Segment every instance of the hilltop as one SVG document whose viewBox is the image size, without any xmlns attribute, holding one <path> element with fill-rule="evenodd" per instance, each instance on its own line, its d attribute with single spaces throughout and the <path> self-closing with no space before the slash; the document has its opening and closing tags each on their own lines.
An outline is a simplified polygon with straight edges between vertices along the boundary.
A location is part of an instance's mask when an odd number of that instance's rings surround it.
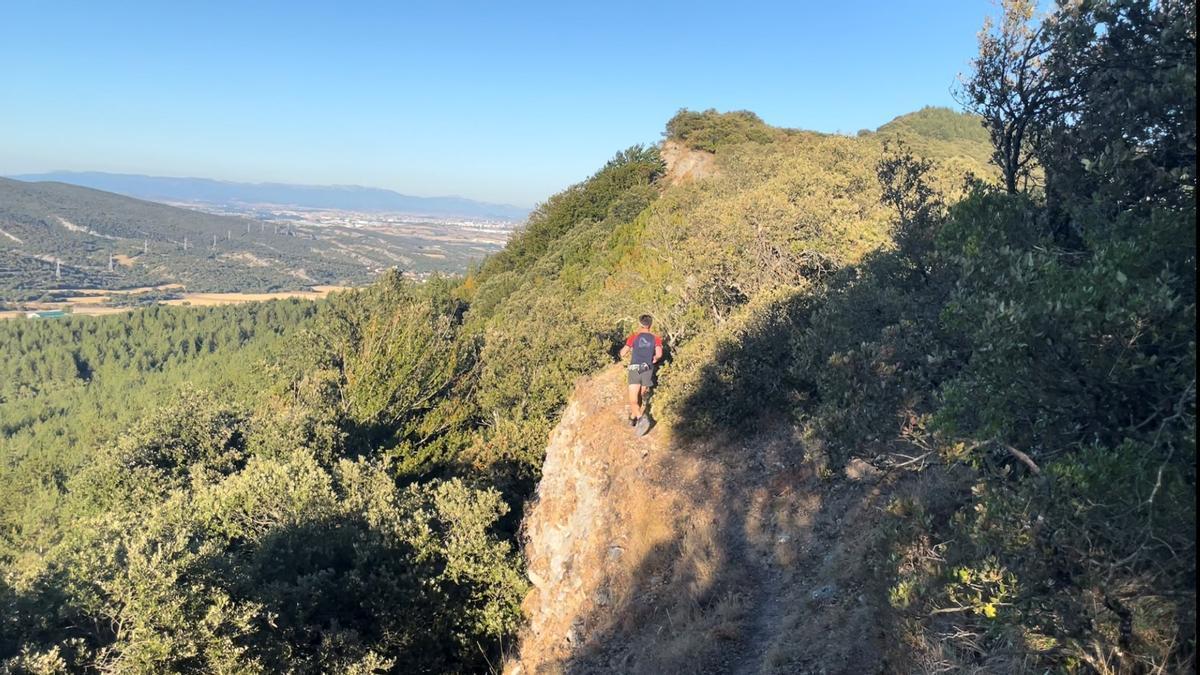
<svg viewBox="0 0 1200 675">
<path fill-rule="evenodd" d="M 965 153 L 985 163 L 989 161 L 992 150 L 988 134 L 979 116 L 955 111 L 942 107 L 930 106 L 914 112 L 902 115 L 886 123 L 877 129 L 875 133 L 912 141 L 941 142 L 965 149 Z M 943 156 L 951 154 L 944 151 L 936 154 Z"/>
<path fill-rule="evenodd" d="M 878 128 L 872 133 L 878 138 L 894 143 L 901 143 L 923 156 L 934 157 L 963 173 L 989 165 L 993 151 L 987 131 L 978 116 L 962 113 L 939 107 L 927 107 L 918 111 L 900 116 Z"/>
<path fill-rule="evenodd" d="M 582 292 L 580 305 L 609 303 L 608 315 L 650 308 L 673 346 L 652 405 L 658 426 L 642 440 L 622 429 L 621 371 L 610 368 L 580 379 L 550 437 L 540 482 L 522 525 L 530 583 L 520 646 L 507 663 L 506 673 L 756 673 L 1011 672 L 1059 667 L 1071 672 L 1187 671 L 1194 660 L 1194 592 L 1195 208 L 1186 166 L 1165 179 L 1178 202 L 1123 216 L 1169 224 L 1156 234 L 1134 234 L 1118 221 L 1089 221 L 1086 245 L 1045 229 L 1052 216 L 1037 194 L 1004 194 L 991 181 L 990 146 L 977 117 L 927 108 L 850 139 L 768 127 L 752 113 L 682 112 L 667 125 L 665 191 L 649 208 L 590 247 L 615 247 L 605 274 L 569 276 L 604 283 L 602 293 Z M 1086 182 L 1071 187 L 1077 218 L 1093 218 L 1102 189 Z M 576 231 L 560 240 L 567 251 L 589 250 Z M 1116 173 L 1105 178 L 1126 186 L 1154 178 Z"/>
</svg>

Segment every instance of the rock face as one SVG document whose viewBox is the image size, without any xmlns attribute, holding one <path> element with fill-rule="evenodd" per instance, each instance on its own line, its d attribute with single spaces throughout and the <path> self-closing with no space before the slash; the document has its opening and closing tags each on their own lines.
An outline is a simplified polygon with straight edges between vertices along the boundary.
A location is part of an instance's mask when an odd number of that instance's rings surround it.
<svg viewBox="0 0 1200 675">
<path fill-rule="evenodd" d="M 691 149 L 674 140 L 668 140 L 663 143 L 660 151 L 667 168 L 666 180 L 669 185 L 673 185 L 706 177 L 716 173 L 715 155 L 709 152 Z"/>
<path fill-rule="evenodd" d="M 655 505 L 655 494 L 644 482 L 643 458 L 658 453 L 658 433 L 637 437 L 626 422 L 622 370 L 613 368 L 594 380 L 581 383 L 549 441 L 536 502 L 524 521 L 525 557 L 532 588 L 523 605 L 529 621 L 522 642 L 522 656 L 537 657 L 508 664 L 507 672 L 542 672 L 544 665 L 565 662 L 594 627 L 596 615 L 611 607 L 613 599 L 612 583 L 620 577 L 631 548 L 637 548 L 627 524 L 630 505 L 651 510 L 644 516 L 665 518 Z M 643 528 L 634 538 L 647 536 Z"/>
<path fill-rule="evenodd" d="M 548 444 L 541 483 L 524 522 L 524 551 L 533 588 L 522 605 L 528 620 L 518 648 L 503 668 L 508 675 L 559 673 L 886 673 L 885 635 L 890 622 L 886 578 L 878 567 L 886 557 L 882 507 L 899 482 L 858 464 L 846 477 L 807 457 L 794 429 L 787 425 L 766 425 L 754 438 L 686 438 L 686 420 L 672 420 L 637 438 L 625 419 L 623 370 L 615 367 L 580 382 Z"/>
</svg>

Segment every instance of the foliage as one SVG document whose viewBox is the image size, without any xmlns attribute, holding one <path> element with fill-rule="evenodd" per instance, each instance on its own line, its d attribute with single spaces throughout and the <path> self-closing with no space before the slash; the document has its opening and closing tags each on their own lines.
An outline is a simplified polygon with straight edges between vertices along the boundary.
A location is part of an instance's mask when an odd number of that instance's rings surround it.
<svg viewBox="0 0 1200 675">
<path fill-rule="evenodd" d="M 678 140 L 692 149 L 716 152 L 723 146 L 749 142 L 758 143 L 771 143 L 779 133 L 764 123 L 757 115 L 749 111 L 737 111 L 721 113 L 713 109 L 698 112 L 682 109 L 668 121 L 664 135 L 668 140 Z"/>
<path fill-rule="evenodd" d="M 933 163 L 900 154 L 880 163 L 881 197 L 894 209 L 893 248 L 877 250 L 808 285 L 745 293 L 719 331 L 703 332 L 678 352 L 689 363 L 667 373 L 663 395 L 677 432 L 702 437 L 753 430 L 760 416 L 789 408 L 817 451 L 836 463 L 855 456 L 886 465 L 919 469 L 933 463 L 964 464 L 974 471 L 969 493 L 937 496 L 897 513 L 901 558 L 891 596 L 916 644 L 943 644 L 939 668 L 963 668 L 983 662 L 1024 668 L 1129 672 L 1190 670 L 1195 660 L 1195 282 L 1194 121 L 1194 43 L 1194 4 L 1113 1 L 1066 5 L 1051 21 L 1043 68 L 1078 66 L 1070 113 L 1040 118 L 1035 160 L 1046 172 L 1048 190 L 1014 193 L 968 178 L 962 199 L 949 199 Z"/>
<path fill-rule="evenodd" d="M 1194 176 L 1195 120 L 1178 117 L 1194 109 L 1195 54 L 1194 3 L 1097 2 L 1062 8 L 1052 20 L 1047 67 L 1053 77 L 1071 81 L 1071 111 L 1048 122 L 1039 162 L 1047 171 L 1048 199 L 1044 204 L 1032 196 L 1001 197 L 983 189 L 961 204 L 943 230 L 942 244 L 958 280 L 943 321 L 966 339 L 963 368 L 943 389 L 944 403 L 932 425 L 943 436 L 973 439 L 993 462 L 991 452 L 1016 447 L 1042 465 L 1042 479 L 979 485 L 975 516 L 960 520 L 968 545 L 956 555 L 970 560 L 992 556 L 1022 581 L 1011 607 L 996 618 L 1001 625 L 1029 625 L 1058 644 L 1042 658 L 1118 670 L 1161 668 L 1183 670 L 1194 664 L 1195 522 L 1195 226 Z M 1067 75 L 1066 67 L 1090 64 Z"/>
<path fill-rule="evenodd" d="M 156 307 L 108 317 L 67 317 L 50 321 L 16 319 L 0 322 L 0 344 L 6 356 L 0 366 L 0 454 L 5 462 L 0 484 L 0 557 L 21 556 L 20 551 L 40 550 L 57 537 L 65 480 L 93 460 L 96 452 L 187 384 L 222 392 L 222 401 L 247 400 L 269 379 L 271 355 L 297 327 L 310 319 L 316 306 L 309 302 L 292 300 L 227 307 L 185 308 Z"/>
<path fill-rule="evenodd" d="M 1038 159 L 1047 169 L 1047 197 L 1058 239 L 1072 245 L 1086 228 L 1115 221 L 1124 210 L 1136 210 L 1140 215 L 1125 221 L 1127 227 L 1150 219 L 1152 210 L 1167 208 L 1179 213 L 1194 207 L 1196 172 L 1196 68 L 1196 3 L 1185 0 L 1155 2 L 1116 0 L 1109 2 L 1085 2 L 1055 14 L 1053 46 L 1045 67 L 1058 88 L 1071 93 L 1067 114 L 1050 124 L 1054 142 Z"/>
<path fill-rule="evenodd" d="M 18 646 L 31 654 L 57 655 L 73 670 L 92 663 L 101 670 L 238 672 L 323 671 L 402 663 L 409 672 L 437 672 L 470 667 L 484 657 L 476 642 L 497 640 L 512 632 L 523 585 L 510 543 L 498 539 L 492 527 L 507 509 L 497 492 L 471 488 L 459 481 L 432 481 L 401 487 L 378 462 L 342 460 L 329 467 L 306 449 L 294 447 L 261 417 L 248 417 L 206 395 L 186 392 L 180 399 L 152 413 L 70 479 L 59 512 L 74 526 L 64 527 L 38 563 L 25 566 L 8 602 L 18 616 L 3 634 L 6 655 Z M 23 656 L 9 663 L 13 667 L 35 657 Z"/>
<path fill-rule="evenodd" d="M 608 218 L 627 220 L 636 215 L 655 196 L 649 185 L 664 172 L 664 166 L 656 148 L 633 146 L 616 155 L 598 172 L 587 180 L 556 194 L 535 209 L 524 228 L 510 241 L 503 251 L 487 259 L 479 273 L 478 284 L 506 271 L 527 268 L 549 251 L 555 242 L 573 228 Z"/>
<path fill-rule="evenodd" d="M 1054 22 L 1034 23 L 1036 3 L 1029 0 L 1004 0 L 1001 5 L 1001 16 L 997 25 L 989 17 L 979 35 L 979 53 L 972 63 L 972 73 L 962 81 L 956 96 L 962 105 L 980 116 L 989 134 L 994 149 L 993 160 L 1001 170 L 1004 186 L 1009 193 L 1016 193 L 1019 185 L 1027 187 L 1036 167 L 1036 159 L 1043 136 L 1049 133 L 1048 119 L 1062 111 L 1069 94 L 1059 89 L 1043 64 L 1053 42 L 1049 36 Z"/>
</svg>

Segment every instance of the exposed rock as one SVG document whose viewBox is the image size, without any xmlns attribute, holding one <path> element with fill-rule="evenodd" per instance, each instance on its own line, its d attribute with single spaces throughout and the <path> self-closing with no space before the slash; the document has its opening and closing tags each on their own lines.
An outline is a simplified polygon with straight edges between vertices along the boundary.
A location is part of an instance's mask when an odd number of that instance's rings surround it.
<svg viewBox="0 0 1200 675">
<path fill-rule="evenodd" d="M 593 601 L 596 606 L 601 607 L 607 607 L 611 602 L 609 590 L 606 588 L 602 588 L 593 593 Z"/>
<path fill-rule="evenodd" d="M 522 605 L 530 623 L 522 639 L 522 655 L 533 655 L 537 661 L 525 664 L 527 672 L 539 672 L 537 663 L 564 662 L 579 644 L 588 640 L 588 622 L 581 620 L 611 607 L 614 596 L 609 581 L 621 574 L 630 536 L 626 523 L 643 515 L 623 510 L 621 504 L 640 510 L 648 503 L 634 499 L 634 490 L 653 501 L 653 493 L 640 484 L 636 470 L 645 451 L 657 441 L 655 432 L 639 439 L 626 424 L 623 400 L 612 392 L 622 393 L 621 370 L 614 368 L 595 380 L 581 383 L 550 438 L 536 498 L 524 521 L 527 569 L 534 586 Z M 521 662 L 515 661 L 507 666 L 506 673 Z"/>
<path fill-rule="evenodd" d="M 850 460 L 846 465 L 844 471 L 847 478 L 854 481 L 862 481 L 871 482 L 879 479 L 882 474 L 881 470 L 862 459 L 855 457 Z"/>
<path fill-rule="evenodd" d="M 664 142 L 660 150 L 661 155 L 667 167 L 667 172 L 665 178 L 668 184 L 673 185 L 707 177 L 716 173 L 716 166 L 715 157 L 712 153 L 700 150 L 694 150 L 674 140 L 669 140 Z"/>
</svg>

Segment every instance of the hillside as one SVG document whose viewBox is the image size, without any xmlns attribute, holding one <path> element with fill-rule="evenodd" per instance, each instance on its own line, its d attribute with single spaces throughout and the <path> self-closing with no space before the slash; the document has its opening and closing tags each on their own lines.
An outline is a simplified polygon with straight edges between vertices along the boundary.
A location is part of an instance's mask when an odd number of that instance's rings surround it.
<svg viewBox="0 0 1200 675">
<path fill-rule="evenodd" d="M 530 210 L 510 205 L 489 203 L 453 196 L 431 197 L 416 197 L 385 189 L 356 186 L 319 186 L 273 183 L 244 183 L 198 178 L 167 177 L 127 174 L 58 171 L 49 173 L 18 175 L 11 178 L 33 182 L 56 182 L 86 187 L 148 200 L 184 203 L 204 203 L 218 205 L 241 204 L 265 204 L 364 212 L 387 212 L 424 216 L 496 219 L 521 222 Z"/>
<path fill-rule="evenodd" d="M 901 116 L 883 125 L 873 132 L 875 136 L 886 141 L 904 144 L 923 156 L 935 157 L 961 171 L 966 172 L 991 161 L 992 149 L 988 134 L 979 117 L 937 107 L 926 107 L 921 110 Z"/>
<path fill-rule="evenodd" d="M 126 288 L 178 283 L 194 291 L 258 291 L 295 289 L 318 284 L 355 285 L 367 282 L 381 271 L 394 266 L 413 272 L 458 271 L 495 248 L 492 244 L 433 240 L 393 232 L 335 227 L 299 227 L 207 214 L 61 183 L 29 183 L 0 178 L 0 293 L 26 298 L 54 289 L 83 288 Z M 61 261 L 61 278 L 56 278 L 56 259 Z"/>
<path fill-rule="evenodd" d="M 681 111 L 668 122 L 661 147 L 632 146 L 539 206 L 506 246 L 458 276 L 417 283 L 390 272 L 368 287 L 280 310 L 160 308 L 100 319 L 12 320 L 0 334 L 7 369 L 0 414 L 2 464 L 13 478 L 0 497 L 0 660 L 11 672 L 692 673 L 1192 672 L 1195 664 L 1195 173 L 1194 14 L 1170 3 L 1150 22 L 1104 31 L 1089 23 L 1051 47 L 1064 63 L 1102 63 L 1095 71 L 1062 70 L 1074 107 L 1050 123 L 1036 159 L 1051 191 L 1007 189 L 966 117 L 928 110 L 857 138 L 770 127 L 751 112 Z M 641 313 L 650 313 L 667 346 L 650 409 L 657 426 L 639 441 L 622 426 L 620 345 Z M 1148 81 L 1143 64 L 1172 64 Z M 1114 76 L 1129 96 L 1111 96 Z"/>
<path fill-rule="evenodd" d="M 770 130 L 771 143 L 718 140 L 715 154 L 676 138 L 666 165 L 656 148 L 629 148 L 587 180 L 547 200 L 504 251 L 485 260 L 461 279 L 414 285 L 392 274 L 361 292 L 334 295 L 271 357 L 275 367 L 245 371 L 238 365 L 259 352 L 259 341 L 203 357 L 204 376 L 189 377 L 185 365 L 208 341 L 148 329 L 146 313 L 44 324 L 15 321 L 5 339 L 17 355 L 0 418 L 14 483 L 6 497 L 0 551 L 9 590 L 0 590 L 11 617 L 0 644 L 6 659 L 21 649 L 74 662 L 104 657 L 134 660 L 142 670 L 178 670 L 200 649 L 210 669 L 233 657 L 244 668 L 270 671 L 285 661 L 312 672 L 398 659 L 431 672 L 484 670 L 516 633 L 526 584 L 513 554 L 522 511 L 541 474 L 546 440 L 576 377 L 611 363 L 612 346 L 637 314 L 650 308 L 679 350 L 730 318 L 750 298 L 780 284 L 806 284 L 887 244 L 889 224 L 873 173 L 882 146 L 872 140 Z M 61 409 L 108 410 L 119 370 L 91 371 L 108 353 L 133 355 L 152 373 L 160 362 L 170 377 L 128 381 L 129 410 L 102 425 L 80 426 Z M 115 557 L 90 558 L 93 551 L 143 550 L 179 527 L 188 528 L 209 553 L 197 559 L 181 549 L 154 564 L 153 579 L 139 579 Z M 198 611 L 239 636 L 231 653 L 218 635 L 176 630 Z M 136 632 L 83 631 L 77 643 L 60 640 L 80 624 L 108 626 L 111 621 L 145 626 Z M 181 595 L 189 608 L 176 615 L 155 599 L 162 588 Z M 190 326 L 192 309 L 180 308 L 160 316 L 172 325 Z M 418 571 L 415 576 L 382 569 L 379 560 Z M 205 580 L 185 591 L 172 580 L 185 576 Z M 148 512 L 158 514 L 141 528 L 125 528 Z M 457 545 L 438 537 L 449 531 L 462 532 Z M 43 392 L 38 382 L 52 374 L 54 388 Z M 409 528 L 418 513 L 430 530 Z M 213 392 L 191 392 L 181 379 Z M 284 475 L 305 476 L 298 482 L 278 482 Z M 264 560 L 294 561 L 281 569 Z"/>
<path fill-rule="evenodd" d="M 1093 223 L 1088 246 L 1073 253 L 1038 229 L 1046 216 L 1036 199 L 976 183 L 960 194 L 936 172 L 964 166 L 977 175 L 987 151 L 967 116 L 927 109 L 857 138 L 859 144 L 900 140 L 937 162 L 881 154 L 878 198 L 894 208 L 884 242 L 874 245 L 868 210 L 848 229 L 792 215 L 800 180 L 787 170 L 811 147 L 844 161 L 855 155 L 835 139 L 761 127 L 751 114 L 682 113 L 671 124 L 664 156 L 692 177 L 664 176 L 670 185 L 638 230 L 648 248 L 629 281 L 652 279 L 653 259 L 669 261 L 655 312 L 676 348 L 660 371 L 653 432 L 638 440 L 625 427 L 621 369 L 609 369 L 579 380 L 548 442 L 541 478 L 521 531 L 530 582 L 520 646 L 506 663 L 506 673 L 743 673 L 1042 672 L 1189 672 L 1194 663 L 1195 236 L 1189 179 L 1171 184 L 1186 197 L 1155 212 L 1169 229 L 1145 239 L 1107 223 Z M 828 250 L 803 237 L 806 224 L 839 242 Z M 707 319 L 694 319 L 661 298 L 675 293 Z M 852 165 L 829 163 L 823 175 L 834 184 Z M 1150 246 L 1156 263 L 1115 254 Z M 688 241 L 700 231 L 728 245 L 728 258 L 711 242 Z M 654 229 L 658 222 L 689 230 L 675 237 Z M 1085 209 L 1095 207 L 1088 187 L 1076 187 Z M 767 227 L 785 223 L 802 227 L 770 235 Z M 1144 341 L 1140 326 L 1154 324 L 1157 337 Z M 606 290 L 630 288 L 610 274 Z M 836 190 L 821 196 L 837 214 Z M 755 264 L 737 266 L 737 254 L 755 256 Z"/>
</svg>

